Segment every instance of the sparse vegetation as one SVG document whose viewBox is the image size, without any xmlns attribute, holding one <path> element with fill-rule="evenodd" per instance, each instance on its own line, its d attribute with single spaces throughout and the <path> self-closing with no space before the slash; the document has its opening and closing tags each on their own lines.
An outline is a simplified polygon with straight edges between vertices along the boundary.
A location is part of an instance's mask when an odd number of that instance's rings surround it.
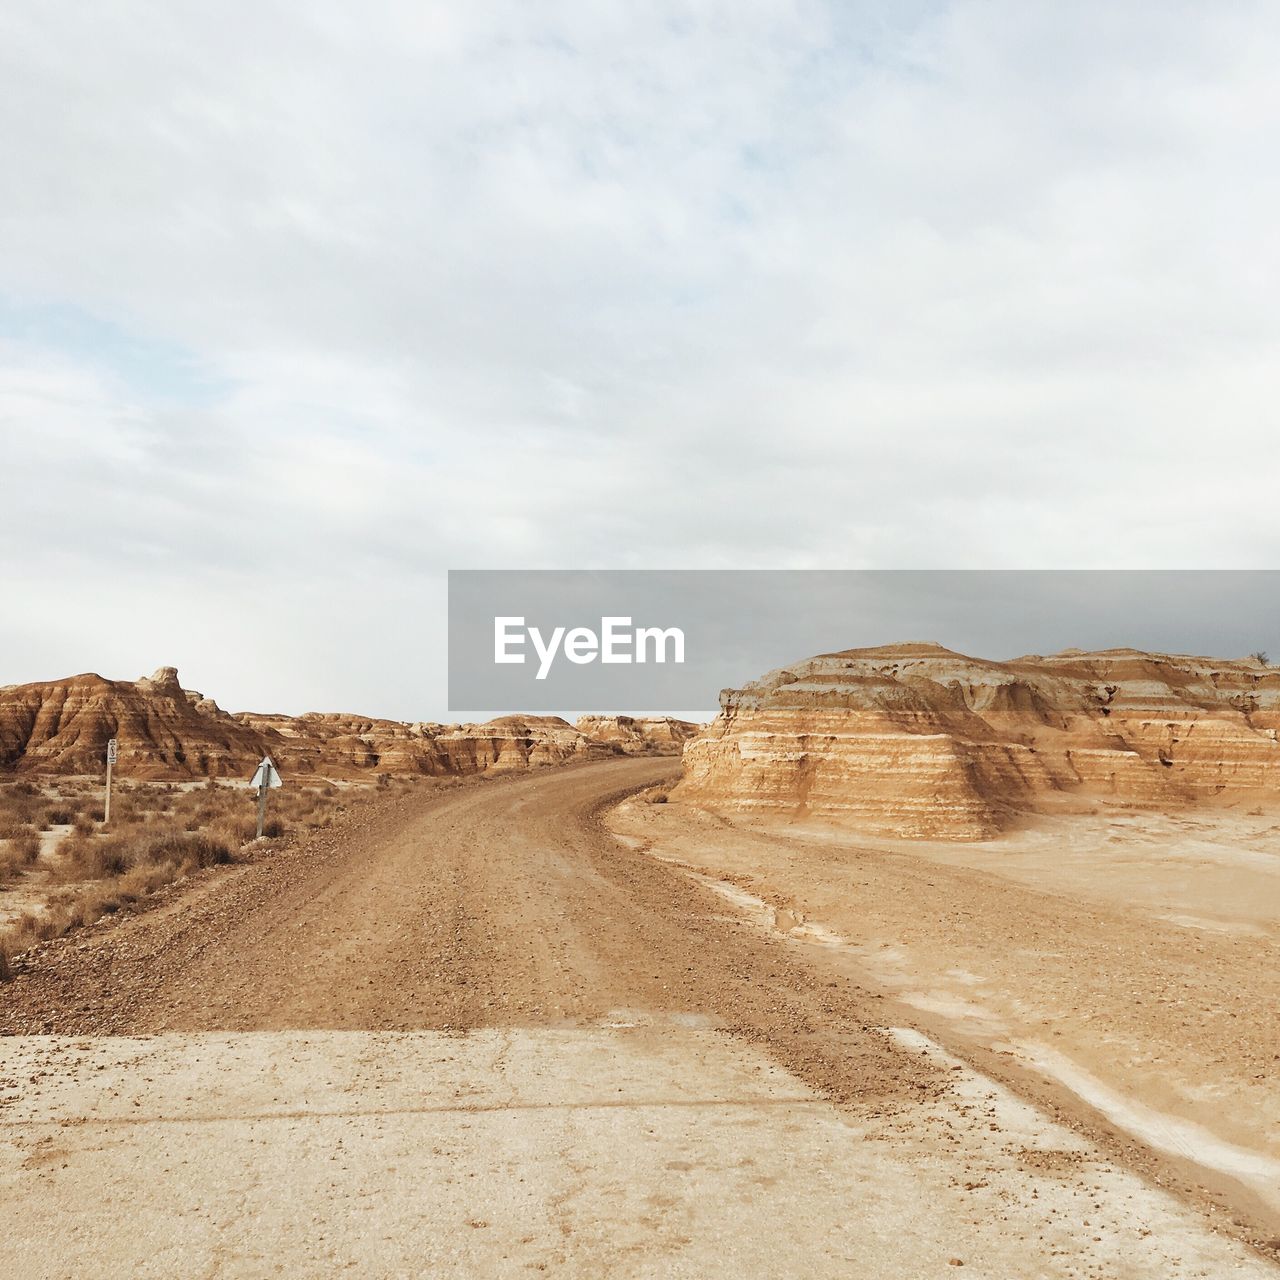
<svg viewBox="0 0 1280 1280">
<path fill-rule="evenodd" d="M 40 853 L 41 843 L 39 835 L 35 831 L 24 830 L 0 843 L 0 886 L 20 874 L 35 863 Z"/>
<path fill-rule="evenodd" d="M 255 855 L 246 849 L 255 839 L 256 815 L 253 793 L 244 787 L 217 782 L 185 787 L 169 783 L 119 782 L 113 794 L 111 828 L 104 828 L 101 786 L 82 779 L 52 779 L 42 785 L 26 779 L 0 784 L 0 909 L 7 891 L 24 890 L 31 904 L 0 930 L 0 982 L 12 977 L 14 957 L 32 946 L 132 907 L 161 888 L 200 871 Z M 322 781 L 295 785 L 273 792 L 263 842 L 278 842 L 328 826 L 352 804 L 373 793 L 370 787 L 347 788 Z M 380 775 L 375 786 L 382 795 L 394 785 L 390 776 Z M 41 831 L 70 827 L 41 841 Z"/>
<path fill-rule="evenodd" d="M 1254 661 L 1265 667 L 1270 665 L 1269 657 L 1267 651 L 1263 650 L 1259 650 L 1250 654 L 1250 658 Z"/>
</svg>

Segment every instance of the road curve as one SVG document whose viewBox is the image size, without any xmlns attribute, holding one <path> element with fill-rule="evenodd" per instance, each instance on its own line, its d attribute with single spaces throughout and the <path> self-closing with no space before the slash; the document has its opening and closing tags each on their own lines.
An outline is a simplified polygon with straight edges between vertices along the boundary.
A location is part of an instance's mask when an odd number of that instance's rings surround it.
<svg viewBox="0 0 1280 1280">
<path fill-rule="evenodd" d="M 470 1029 L 501 1026 L 590 1025 L 644 1015 L 709 1022 L 749 1039 L 828 1096 L 880 1108 L 937 1091 L 937 1073 L 875 1032 L 876 999 L 845 978 L 816 971 L 792 949 L 727 913 L 724 901 L 674 869 L 630 851 L 603 829 L 598 812 L 616 798 L 675 773 L 675 761 L 641 758 L 544 771 L 401 798 L 317 835 L 299 847 L 216 877 L 164 907 L 51 949 L 39 965 L 0 992 L 0 1032 L 131 1035 L 175 1031 Z"/>
</svg>

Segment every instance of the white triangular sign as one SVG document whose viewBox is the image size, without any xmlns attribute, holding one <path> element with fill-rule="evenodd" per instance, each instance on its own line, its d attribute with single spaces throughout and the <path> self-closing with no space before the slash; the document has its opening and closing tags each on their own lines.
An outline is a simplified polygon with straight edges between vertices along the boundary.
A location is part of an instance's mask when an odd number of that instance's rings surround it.
<svg viewBox="0 0 1280 1280">
<path fill-rule="evenodd" d="M 264 785 L 269 788 L 279 788 L 282 784 L 280 776 L 269 756 L 264 756 L 257 769 L 251 782 L 252 786 L 261 789 Z"/>
</svg>

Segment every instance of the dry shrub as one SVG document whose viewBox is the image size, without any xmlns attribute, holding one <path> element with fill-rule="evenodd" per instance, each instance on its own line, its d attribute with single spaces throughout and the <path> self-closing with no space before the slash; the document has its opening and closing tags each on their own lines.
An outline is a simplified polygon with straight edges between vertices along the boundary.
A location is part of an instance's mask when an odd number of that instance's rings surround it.
<svg viewBox="0 0 1280 1280">
<path fill-rule="evenodd" d="M 123 876 L 139 867 L 170 866 L 173 879 L 204 867 L 228 863 L 232 860 L 232 849 L 227 842 L 211 835 L 166 829 L 151 833 L 128 833 L 86 838 L 68 837 L 63 843 L 58 876 L 65 881 L 100 880 Z"/>
<path fill-rule="evenodd" d="M 40 837 L 33 831 L 26 831 L 0 844 L 0 885 L 4 885 L 17 878 L 37 861 L 41 847 Z"/>
<path fill-rule="evenodd" d="M 12 848 L 27 866 L 34 864 L 39 856 L 42 845 L 39 835 L 35 833 L 25 833 L 10 842 Z"/>
<path fill-rule="evenodd" d="M 251 842 L 256 837 L 256 816 L 229 817 L 220 820 L 209 828 L 211 833 L 238 846 Z"/>
<path fill-rule="evenodd" d="M 144 843 L 137 862 L 154 864 L 170 863 L 188 870 L 227 864 L 233 860 L 232 850 L 228 843 L 210 835 L 170 831 L 157 835 Z"/>
<path fill-rule="evenodd" d="M 25 782 L 0 786 L 0 828 L 13 830 L 7 846 L 0 844 L 0 884 L 8 867 L 26 868 L 30 849 L 40 850 L 34 821 L 46 815 L 51 822 L 70 819 L 73 830 L 64 837 L 46 874 L 53 888 L 42 911 L 27 912 L 0 935 L 0 982 L 11 976 L 13 957 L 36 944 L 89 925 L 107 915 L 127 909 L 164 886 L 202 868 L 234 861 L 236 851 L 254 839 L 256 828 L 256 796 L 252 789 L 211 779 L 202 787 L 182 788 L 170 783 L 128 783 L 114 795 L 111 829 L 97 830 L 103 816 L 99 784 L 62 783 L 56 800 L 45 802 L 39 789 Z M 264 835 L 274 840 L 326 826 L 355 799 L 374 794 L 374 788 L 347 789 L 320 782 L 290 785 L 272 792 Z"/>
<path fill-rule="evenodd" d="M 43 912 L 27 912 L 0 936 L 0 982 L 12 977 L 12 957 L 38 943 L 89 925 L 105 916 L 127 908 L 164 886 L 200 869 L 233 861 L 232 849 L 224 842 L 203 833 L 194 834 L 169 829 L 143 835 L 131 834 L 97 837 L 67 837 L 57 873 L 63 881 L 88 881 L 53 895 Z"/>
<path fill-rule="evenodd" d="M 13 975 L 13 958 L 40 942 L 62 935 L 71 927 L 69 908 L 62 904 L 52 904 L 43 912 L 26 912 L 0 935 L 0 981 L 8 981 Z"/>
<path fill-rule="evenodd" d="M 0 817 L 22 823 L 31 823 L 37 820 L 39 816 L 48 806 L 42 791 L 30 782 L 21 781 L 6 784 L 0 787 Z"/>
<path fill-rule="evenodd" d="M 37 789 L 25 782 L 9 784 L 0 789 L 0 839 L 12 839 L 26 829 L 41 829 L 47 822 L 48 806 Z"/>
</svg>

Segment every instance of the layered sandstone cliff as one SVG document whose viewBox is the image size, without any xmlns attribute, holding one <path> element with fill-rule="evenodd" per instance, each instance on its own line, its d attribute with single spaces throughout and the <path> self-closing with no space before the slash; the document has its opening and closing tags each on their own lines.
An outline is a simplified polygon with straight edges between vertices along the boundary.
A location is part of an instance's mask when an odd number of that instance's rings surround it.
<svg viewBox="0 0 1280 1280">
<path fill-rule="evenodd" d="M 991 836 L 1026 812 L 1108 801 L 1154 808 L 1207 803 L 1274 803 L 1280 794 L 1280 673 L 1252 660 L 1227 661 L 1125 650 L 1033 656 L 1002 663 L 970 658 L 931 644 L 906 644 L 821 655 L 721 694 L 721 715 L 684 749 L 685 775 L 676 795 L 712 807 L 764 814 L 820 817 L 888 834 L 969 839 Z"/>
<path fill-rule="evenodd" d="M 684 743 L 697 735 L 701 727 L 695 723 L 668 717 L 645 717 L 586 715 L 578 718 L 575 725 L 578 731 L 591 739 L 616 745 L 625 753 L 631 755 L 678 755 L 682 752 Z"/>
<path fill-rule="evenodd" d="M 136 682 L 107 680 L 93 674 L 0 689 L 0 768 L 39 772 L 96 772 L 101 770 L 106 741 L 114 736 L 119 741 L 120 765 L 139 777 L 222 775 L 239 772 L 262 756 L 260 738 L 200 694 L 180 688 L 175 668 L 161 668 L 151 677 Z"/>
<path fill-rule="evenodd" d="M 619 745 L 595 740 L 558 717 L 503 717 L 477 726 L 410 723 L 341 714 L 317 713 L 295 716 L 224 712 L 211 698 L 181 688 L 175 668 L 167 667 L 139 681 L 111 681 L 91 673 L 50 682 L 0 688 L 0 769 L 28 773 L 96 773 L 102 769 L 107 740 L 117 738 L 119 775 L 136 778 L 167 779 L 250 775 L 263 754 L 270 754 L 284 774 L 355 778 L 377 774 L 446 776 L 520 769 L 620 754 Z"/>
</svg>

